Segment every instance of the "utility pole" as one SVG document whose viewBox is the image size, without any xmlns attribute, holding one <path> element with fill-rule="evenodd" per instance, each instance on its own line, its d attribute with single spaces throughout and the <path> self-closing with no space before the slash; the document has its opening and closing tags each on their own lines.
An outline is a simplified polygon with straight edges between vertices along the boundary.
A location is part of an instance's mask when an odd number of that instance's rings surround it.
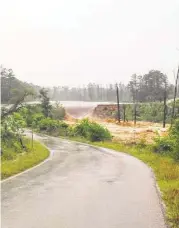
<svg viewBox="0 0 179 228">
<path fill-rule="evenodd" d="M 134 125 L 136 125 L 137 119 L 137 106 L 135 101 L 134 106 Z"/>
<path fill-rule="evenodd" d="M 137 84 L 135 80 L 134 96 L 134 100 L 133 98 L 134 106 L 134 124 L 136 127 L 137 117 L 137 106 L 136 102 L 137 98 Z"/>
<path fill-rule="evenodd" d="M 116 89 L 117 103 L 118 116 L 118 120 L 120 124 L 120 111 L 119 98 L 119 89 L 117 83 L 116 85 Z"/>
<path fill-rule="evenodd" d="M 126 104 L 123 104 L 123 121 L 126 122 Z"/>
<path fill-rule="evenodd" d="M 163 123 L 163 128 L 165 128 L 166 124 L 166 115 L 167 107 L 166 103 L 167 97 L 167 86 L 165 81 L 164 97 L 164 110 Z"/>
<path fill-rule="evenodd" d="M 178 65 L 177 77 L 176 75 L 175 86 L 174 94 L 173 105 L 172 111 L 171 122 L 171 126 L 173 124 L 173 120 L 175 115 L 175 109 L 176 101 L 177 89 L 179 77 L 179 67 Z"/>
<path fill-rule="evenodd" d="M 32 127 L 31 134 L 32 132 L 31 137 L 31 147 L 33 151 L 34 145 L 34 136 L 33 129 Z"/>
</svg>

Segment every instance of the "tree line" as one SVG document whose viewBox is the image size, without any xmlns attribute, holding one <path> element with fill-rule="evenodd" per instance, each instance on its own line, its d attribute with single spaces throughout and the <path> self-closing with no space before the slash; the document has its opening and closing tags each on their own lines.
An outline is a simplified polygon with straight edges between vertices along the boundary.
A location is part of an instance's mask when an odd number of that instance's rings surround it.
<svg viewBox="0 0 179 228">
<path fill-rule="evenodd" d="M 174 85 L 169 82 L 167 76 L 161 72 L 157 70 L 152 70 L 147 73 L 148 74 L 140 75 L 133 74 L 128 84 L 118 83 L 119 102 L 150 102 L 163 101 L 164 94 L 165 90 L 167 99 L 172 99 L 174 91 Z M 55 86 L 52 88 L 45 88 L 47 89 L 50 100 L 59 101 L 101 101 L 116 102 L 116 84 L 101 85 L 93 83 L 89 83 L 89 84 L 82 87 Z M 36 96 L 32 95 L 27 97 L 25 101 L 30 101 L 39 100 L 39 92 L 42 88 L 39 86 L 20 81 L 16 78 L 14 73 L 12 69 L 7 69 L 1 66 L 0 73 L 1 71 L 1 103 L 8 103 L 9 101 L 13 103 L 13 99 L 15 94 L 22 93 L 27 90 L 31 90 Z"/>
</svg>

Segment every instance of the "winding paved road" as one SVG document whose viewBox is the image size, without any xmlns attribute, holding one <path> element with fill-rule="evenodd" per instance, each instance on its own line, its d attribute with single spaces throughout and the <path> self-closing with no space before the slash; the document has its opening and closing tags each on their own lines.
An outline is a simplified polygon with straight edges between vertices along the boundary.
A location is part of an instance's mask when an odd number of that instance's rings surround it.
<svg viewBox="0 0 179 228">
<path fill-rule="evenodd" d="M 86 145 L 49 137 L 45 139 L 40 138 L 53 152 L 50 158 L 46 162 L 39 166 L 14 178 L 7 180 L 2 183 L 2 228 L 165 228 L 164 220 L 152 173 L 150 169 L 137 159 L 122 153 L 118 153 L 105 149 L 96 149 Z"/>
</svg>

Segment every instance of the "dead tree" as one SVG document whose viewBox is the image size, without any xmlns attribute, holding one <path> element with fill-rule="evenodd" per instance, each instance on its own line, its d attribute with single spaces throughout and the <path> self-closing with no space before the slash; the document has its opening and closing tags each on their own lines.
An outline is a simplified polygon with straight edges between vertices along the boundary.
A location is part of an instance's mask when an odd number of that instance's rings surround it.
<svg viewBox="0 0 179 228">
<path fill-rule="evenodd" d="M 167 107 L 166 103 L 167 97 L 167 83 L 165 83 L 164 94 L 164 111 L 163 116 L 164 114 L 163 119 L 163 128 L 165 128 L 166 124 L 166 117 Z"/>
<path fill-rule="evenodd" d="M 171 121 L 171 125 L 172 125 L 175 114 L 175 107 L 176 103 L 177 89 L 179 77 L 179 65 L 178 68 L 176 79 L 175 82 L 174 96 L 173 103 L 172 112 Z"/>
<path fill-rule="evenodd" d="M 126 122 L 126 104 L 123 104 L 123 121 Z"/>
<path fill-rule="evenodd" d="M 117 117 L 120 124 L 120 118 L 121 120 L 120 115 L 120 110 L 119 97 L 119 89 L 117 83 L 116 85 L 116 89 L 117 103 L 117 112 L 118 110 Z"/>
</svg>

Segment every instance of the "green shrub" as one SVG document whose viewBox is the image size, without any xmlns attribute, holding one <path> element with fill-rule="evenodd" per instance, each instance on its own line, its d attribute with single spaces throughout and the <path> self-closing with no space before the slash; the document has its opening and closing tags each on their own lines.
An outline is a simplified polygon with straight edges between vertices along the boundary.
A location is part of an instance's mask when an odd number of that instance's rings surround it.
<svg viewBox="0 0 179 228">
<path fill-rule="evenodd" d="M 58 136 L 60 135 L 62 136 L 66 136 L 67 129 L 69 125 L 62 121 L 55 120 L 48 117 L 49 118 L 45 118 L 41 120 L 37 123 L 37 125 L 40 131 L 47 131 L 45 132 L 50 133 L 54 136 Z"/>
<path fill-rule="evenodd" d="M 112 137 L 110 133 L 107 129 L 100 125 L 94 122 L 90 122 L 88 119 L 84 119 L 78 123 L 75 127 L 70 129 L 71 130 L 71 134 L 75 136 L 81 136 L 90 140 L 91 141 L 98 141 L 111 140 Z"/>
<path fill-rule="evenodd" d="M 177 118 L 174 123 L 170 129 L 170 135 L 175 137 L 178 138 L 179 138 L 179 118 Z"/>
<path fill-rule="evenodd" d="M 111 140 L 112 137 L 109 131 L 107 131 L 109 130 L 100 125 L 96 123 L 91 123 L 90 126 L 89 134 L 88 135 L 88 139 L 93 142 L 98 141 L 100 141 Z"/>
<path fill-rule="evenodd" d="M 58 124 L 60 128 L 62 128 L 66 129 L 70 126 L 68 124 L 62 121 L 59 121 Z"/>
<path fill-rule="evenodd" d="M 155 141 L 154 148 L 155 152 L 164 153 L 168 152 L 172 152 L 174 149 L 174 142 L 170 137 L 166 136 L 167 137 L 158 137 L 153 140 Z"/>
<path fill-rule="evenodd" d="M 67 136 L 67 133 L 69 125 L 62 121 L 59 121 L 58 126 L 58 128 L 56 130 L 56 136 Z"/>
<path fill-rule="evenodd" d="M 37 122 L 37 123 L 43 119 L 45 118 L 43 114 L 41 113 L 37 113 L 36 115 L 35 113 L 32 117 L 32 122 Z"/>
<path fill-rule="evenodd" d="M 60 123 L 56 120 L 54 120 L 48 117 L 49 118 L 45 118 L 38 122 L 38 126 L 41 131 L 52 131 L 58 128 L 59 124 Z"/>
<path fill-rule="evenodd" d="M 179 161 L 179 143 L 176 143 L 172 156 L 176 161 Z"/>
<path fill-rule="evenodd" d="M 84 119 L 78 123 L 74 128 L 74 135 L 78 135 L 86 138 L 88 137 L 90 127 L 90 123 L 88 119 Z"/>
<path fill-rule="evenodd" d="M 60 106 L 56 106 L 58 107 L 53 107 L 51 113 L 53 119 L 58 120 L 63 120 L 66 114 L 64 107 Z"/>
<path fill-rule="evenodd" d="M 38 120 L 39 121 L 40 119 L 44 118 L 44 115 L 43 115 L 41 106 L 38 104 L 36 105 L 26 105 L 19 110 L 20 115 L 22 116 L 26 123 L 28 127 L 31 127 L 34 120 Z"/>
<path fill-rule="evenodd" d="M 177 118 L 174 123 L 170 130 L 170 132 L 169 137 L 173 139 L 172 140 L 174 141 L 174 148 L 173 155 L 174 159 L 178 161 L 179 159 L 179 118 Z"/>
<path fill-rule="evenodd" d="M 67 133 L 67 136 L 74 137 L 76 136 L 75 129 L 73 126 L 68 126 L 66 133 Z"/>
<path fill-rule="evenodd" d="M 172 127 L 171 127 L 169 131 L 169 135 L 164 137 L 159 137 L 155 138 L 154 151 L 160 153 L 166 153 L 171 157 L 177 161 L 179 160 L 179 119 L 177 119 L 174 123 Z"/>
<path fill-rule="evenodd" d="M 137 143 L 140 149 L 141 148 L 145 148 L 147 145 L 147 141 L 145 137 L 141 137 L 143 138 L 140 138 L 139 142 Z"/>
</svg>

